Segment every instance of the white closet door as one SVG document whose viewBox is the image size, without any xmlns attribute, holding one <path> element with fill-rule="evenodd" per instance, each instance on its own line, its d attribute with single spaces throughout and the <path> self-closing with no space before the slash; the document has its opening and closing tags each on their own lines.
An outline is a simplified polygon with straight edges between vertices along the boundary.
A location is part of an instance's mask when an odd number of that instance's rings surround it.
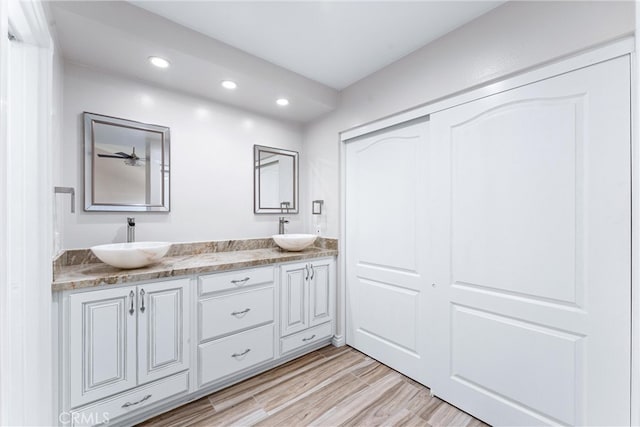
<svg viewBox="0 0 640 427">
<path fill-rule="evenodd" d="M 493 425 L 628 425 L 630 421 L 630 80 L 628 57 L 623 57 L 445 110 L 431 116 L 430 181 L 439 187 L 433 193 L 434 216 L 432 226 L 435 280 L 435 329 L 430 365 L 434 370 L 432 388 L 436 395 Z"/>
<path fill-rule="evenodd" d="M 423 120 L 383 131 L 347 143 L 346 212 L 347 334 L 347 343 L 352 346 L 420 382 L 426 382 L 428 375 L 424 359 L 426 340 L 424 332 L 427 282 L 425 265 L 428 238 L 425 227 L 428 214 L 424 184 L 427 178 L 426 153 L 428 123 Z"/>
</svg>

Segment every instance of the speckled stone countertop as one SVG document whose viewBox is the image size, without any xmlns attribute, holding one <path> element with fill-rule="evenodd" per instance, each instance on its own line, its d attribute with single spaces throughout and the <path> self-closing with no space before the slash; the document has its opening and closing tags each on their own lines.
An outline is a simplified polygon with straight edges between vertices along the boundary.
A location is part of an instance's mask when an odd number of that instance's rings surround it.
<svg viewBox="0 0 640 427">
<path fill-rule="evenodd" d="M 168 254 L 157 263 L 143 268 L 127 270 L 115 268 L 101 262 L 88 250 L 72 250 L 64 252 L 54 262 L 54 275 L 52 285 L 52 292 L 128 283 L 164 278 L 230 270 L 337 255 L 337 239 L 318 238 L 314 246 L 299 252 L 290 252 L 282 250 L 276 246 L 272 239 L 253 239 L 173 244 Z"/>
</svg>

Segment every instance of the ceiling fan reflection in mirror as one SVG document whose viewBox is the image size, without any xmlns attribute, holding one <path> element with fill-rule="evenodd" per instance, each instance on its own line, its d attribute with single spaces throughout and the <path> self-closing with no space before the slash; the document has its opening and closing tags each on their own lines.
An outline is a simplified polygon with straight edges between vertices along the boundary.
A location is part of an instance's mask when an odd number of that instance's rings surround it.
<svg viewBox="0 0 640 427">
<path fill-rule="evenodd" d="M 112 154 L 102 154 L 98 153 L 97 156 L 100 157 L 107 158 L 124 159 L 124 164 L 131 166 L 143 166 L 146 159 L 143 159 L 137 156 L 135 150 L 135 145 L 132 149 L 132 153 L 128 154 L 123 152 L 119 152 Z"/>
</svg>

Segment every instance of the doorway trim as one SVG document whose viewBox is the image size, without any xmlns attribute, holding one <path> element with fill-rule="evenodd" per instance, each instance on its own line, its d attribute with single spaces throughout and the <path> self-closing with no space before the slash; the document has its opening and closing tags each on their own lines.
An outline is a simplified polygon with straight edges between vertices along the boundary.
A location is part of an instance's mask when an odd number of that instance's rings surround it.
<svg viewBox="0 0 640 427">
<path fill-rule="evenodd" d="M 49 33 L 47 20 L 40 1 L 26 2 L 18 0 L 1 1 L 0 12 L 0 91 L 1 111 L 0 152 L 2 172 L 0 179 L 0 246 L 0 361 L 0 425 L 50 425 L 54 423 L 53 406 L 51 308 L 51 293 L 53 238 L 53 191 L 51 173 L 51 136 L 52 66 L 53 44 Z M 9 31 L 12 35 L 12 42 L 7 38 Z"/>
</svg>

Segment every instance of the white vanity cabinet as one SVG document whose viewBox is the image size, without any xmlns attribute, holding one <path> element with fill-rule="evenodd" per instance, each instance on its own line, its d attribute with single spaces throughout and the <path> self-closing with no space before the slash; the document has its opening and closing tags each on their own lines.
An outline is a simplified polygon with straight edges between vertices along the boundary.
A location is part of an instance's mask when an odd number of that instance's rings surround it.
<svg viewBox="0 0 640 427">
<path fill-rule="evenodd" d="M 199 276 L 198 319 L 198 385 L 201 387 L 213 384 L 246 370 L 274 359 L 274 321 L 275 299 L 274 266 L 263 267 Z"/>
<path fill-rule="evenodd" d="M 103 286 L 81 290 L 67 289 L 55 294 L 56 307 L 60 307 L 58 328 L 59 370 L 59 424 L 76 426 L 102 424 L 131 425 L 191 400 L 199 398 L 327 344 L 333 335 L 335 284 L 335 258 L 318 258 L 299 263 L 280 264 L 276 263 L 257 267 L 187 276 L 177 279 L 144 283 L 128 286 Z"/>
<path fill-rule="evenodd" d="M 285 354 L 333 335 L 333 330 L 335 283 L 335 262 L 333 258 L 327 258 L 292 264 L 282 265 L 280 269 L 280 348 L 281 354 Z"/>
<path fill-rule="evenodd" d="M 189 369 L 189 279 L 175 280 L 84 292 L 72 293 L 68 296 L 68 363 L 70 408 L 75 408 L 137 387 Z M 152 386 L 147 393 L 131 401 L 124 395 L 118 408 L 110 408 L 111 417 L 125 413 L 132 407 L 140 407 L 167 396 L 164 392 L 155 394 Z M 187 390 L 186 376 L 177 382 L 183 384 L 181 392 Z"/>
</svg>

